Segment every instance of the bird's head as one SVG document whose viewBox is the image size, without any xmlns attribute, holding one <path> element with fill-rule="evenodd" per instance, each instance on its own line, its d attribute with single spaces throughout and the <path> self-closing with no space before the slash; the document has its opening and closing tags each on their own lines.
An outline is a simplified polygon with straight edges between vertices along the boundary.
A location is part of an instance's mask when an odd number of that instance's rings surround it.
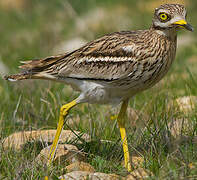
<svg viewBox="0 0 197 180">
<path fill-rule="evenodd" d="M 155 9 L 155 11 L 153 19 L 153 27 L 157 29 L 165 30 L 176 29 L 180 29 L 185 28 L 186 30 L 193 31 L 193 27 L 189 24 L 187 23 L 186 18 L 187 14 L 186 10 L 184 6 L 179 4 L 163 4 L 165 5 L 161 5 L 160 7 Z"/>
</svg>

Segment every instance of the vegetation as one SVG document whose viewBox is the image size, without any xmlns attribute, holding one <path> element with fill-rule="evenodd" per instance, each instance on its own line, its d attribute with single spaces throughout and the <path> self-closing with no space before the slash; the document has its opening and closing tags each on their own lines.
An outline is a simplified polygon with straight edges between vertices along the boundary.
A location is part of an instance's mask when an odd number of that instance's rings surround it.
<svg viewBox="0 0 197 180">
<path fill-rule="evenodd" d="M 38 1 L 40 0 L 24 1 L 21 0 L 24 4 L 20 6 L 12 6 L 0 4 L 0 38 L 0 58 L 1 74 L 14 73 L 18 72 L 19 61 L 43 57 L 58 54 L 62 49 L 68 40 L 75 39 L 81 39 L 87 42 L 98 37 L 110 32 L 121 30 L 140 29 L 144 29 L 149 27 L 151 23 L 152 14 L 154 7 L 158 5 L 158 1 L 151 0 L 147 1 L 127 0 L 123 1 L 113 0 L 74 0 Z M 143 123 L 143 128 L 132 124 L 131 120 L 128 121 L 127 126 L 128 140 L 131 154 L 137 154 L 143 157 L 144 161 L 141 166 L 154 174 L 150 179 L 175 179 L 196 177 L 197 173 L 197 143 L 193 142 L 194 137 L 197 136 L 197 107 L 189 113 L 184 113 L 175 106 L 169 108 L 169 103 L 177 98 L 185 96 L 197 96 L 197 83 L 196 76 L 197 58 L 196 54 L 197 52 L 196 31 L 192 34 L 183 31 L 179 33 L 180 46 L 178 48 L 176 60 L 167 76 L 157 85 L 151 89 L 139 94 L 130 101 L 130 107 L 139 111 L 149 117 L 147 121 Z M 61 105 L 77 97 L 78 93 L 71 90 L 71 88 L 59 83 L 37 80 L 31 80 L 14 83 L 8 82 L 1 78 L 0 81 L 0 140 L 15 132 L 27 130 L 50 129 L 55 129 L 57 124 L 59 109 Z M 110 116 L 114 114 L 110 106 L 92 105 L 84 104 L 78 106 L 72 110 L 68 119 L 71 119 L 73 123 L 68 123 L 64 128 L 77 130 L 91 135 L 92 141 L 88 143 L 84 143 L 78 147 L 87 153 L 87 160 L 98 172 L 113 173 L 124 176 L 128 175 L 126 171 L 122 166 L 123 154 L 120 142 L 119 130 L 115 121 L 110 120 Z M 23 151 L 16 152 L 11 149 L 6 151 L 0 145 L 0 179 L 41 179 L 43 176 L 48 175 L 54 178 L 62 175 L 62 167 L 56 165 L 53 170 L 49 170 L 44 166 L 38 165 L 35 159 L 40 150 L 40 146 L 34 143 L 27 145 Z M 187 140 L 177 144 L 177 141 L 171 136 L 168 123 L 176 119 L 187 119 L 190 123 L 190 130 L 181 132 L 182 136 L 187 136 Z M 197 2 L 187 0 L 188 19 L 194 26 L 197 15 Z M 110 140 L 101 144 L 101 140 Z M 12 3 L 19 3 L 19 0 Z"/>
</svg>

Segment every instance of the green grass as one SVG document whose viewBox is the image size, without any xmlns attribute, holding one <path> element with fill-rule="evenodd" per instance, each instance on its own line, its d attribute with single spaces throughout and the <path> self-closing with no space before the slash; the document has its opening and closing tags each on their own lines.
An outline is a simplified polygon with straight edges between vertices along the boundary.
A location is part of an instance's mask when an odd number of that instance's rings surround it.
<svg viewBox="0 0 197 180">
<path fill-rule="evenodd" d="M 175 179 L 195 177 L 197 173 L 197 145 L 192 142 L 192 138 L 197 135 L 196 123 L 197 121 L 197 108 L 191 113 L 187 115 L 176 109 L 176 107 L 169 110 L 167 107 L 168 103 L 179 97 L 192 95 L 197 97 L 197 88 L 196 71 L 197 61 L 192 62 L 188 61 L 192 57 L 196 57 L 197 49 L 197 44 L 194 42 L 187 45 L 178 52 L 176 59 L 170 71 L 164 79 L 157 85 L 151 89 L 141 93 L 131 100 L 129 106 L 135 109 L 140 110 L 149 117 L 145 130 L 131 126 L 131 122 L 127 122 L 127 130 L 130 153 L 142 156 L 145 160 L 142 166 L 154 174 L 150 179 Z M 148 28 L 152 14 L 139 8 L 137 1 L 125 1 L 121 2 L 112 0 L 102 0 L 98 2 L 91 0 L 82 1 L 78 0 L 72 1 L 67 1 L 71 6 L 76 15 L 74 15 L 68 11 L 67 4 L 60 0 L 54 1 L 39 1 L 37 0 L 29 4 L 26 9 L 20 10 L 10 10 L 0 9 L 0 16 L 1 25 L 0 30 L 0 59 L 9 69 L 11 74 L 18 72 L 17 66 L 20 60 L 43 57 L 54 54 L 53 49 L 60 43 L 76 36 L 80 36 L 88 41 L 109 32 L 118 30 L 119 26 L 111 26 L 103 20 L 102 24 L 91 35 L 87 32 L 81 32 L 80 29 L 76 29 L 76 16 L 83 19 L 87 13 L 98 7 L 108 10 L 114 16 L 118 16 L 112 10 L 118 7 L 124 7 L 125 12 L 121 15 L 131 19 L 132 26 L 126 29 Z M 0 79 L 0 139 L 1 141 L 10 134 L 24 130 L 55 129 L 58 117 L 59 109 L 61 105 L 77 97 L 78 93 L 74 92 L 63 84 L 38 80 L 13 83 Z M 72 110 L 69 118 L 74 120 L 79 116 L 79 122 L 65 127 L 67 129 L 77 130 L 91 135 L 93 141 L 76 146 L 87 154 L 87 160 L 97 171 L 107 173 L 113 173 L 126 176 L 127 172 L 122 166 L 123 154 L 120 139 L 119 130 L 115 121 L 109 120 L 111 110 L 111 106 L 91 105 L 86 104 L 79 105 Z M 38 165 L 35 158 L 43 147 L 38 142 L 26 144 L 22 151 L 17 152 L 11 149 L 6 151 L 0 145 L 0 179 L 40 179 L 47 175 L 55 179 L 63 173 L 62 166 L 55 166 L 50 170 L 43 165 Z M 167 124 L 175 118 L 188 118 L 192 125 L 189 132 L 182 132 L 186 135 L 190 138 L 176 146 Z M 188 16 L 192 24 L 195 24 L 197 2 L 190 1 L 189 11 Z M 186 32 L 180 32 L 178 38 L 183 38 Z M 188 166 L 191 162 L 194 167 L 193 169 Z M 193 35 L 196 42 L 196 32 Z M 100 140 L 110 140 L 108 143 Z"/>
</svg>

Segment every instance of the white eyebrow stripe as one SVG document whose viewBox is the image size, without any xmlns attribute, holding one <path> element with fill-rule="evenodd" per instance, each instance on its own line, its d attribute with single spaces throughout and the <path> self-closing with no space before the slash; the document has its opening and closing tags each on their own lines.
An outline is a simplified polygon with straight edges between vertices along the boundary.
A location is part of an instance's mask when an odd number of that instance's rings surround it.
<svg viewBox="0 0 197 180">
<path fill-rule="evenodd" d="M 158 15 L 159 14 L 162 12 L 164 12 L 168 14 L 169 12 L 167 10 L 161 9 L 158 11 Z"/>
</svg>

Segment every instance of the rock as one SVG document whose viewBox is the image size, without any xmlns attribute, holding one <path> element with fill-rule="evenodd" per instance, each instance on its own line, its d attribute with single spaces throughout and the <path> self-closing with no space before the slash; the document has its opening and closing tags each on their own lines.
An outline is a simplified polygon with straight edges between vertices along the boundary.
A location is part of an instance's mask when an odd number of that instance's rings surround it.
<svg viewBox="0 0 197 180">
<path fill-rule="evenodd" d="M 107 174 L 98 172 L 94 173 L 92 173 L 85 171 L 74 171 L 69 173 L 68 173 L 60 177 L 59 178 L 59 179 L 70 180 L 117 180 L 124 179 L 119 176 L 114 174 Z"/>
<path fill-rule="evenodd" d="M 142 167 L 144 160 L 144 158 L 140 156 L 136 156 L 138 155 L 134 156 L 136 155 L 130 157 L 131 159 L 131 163 L 132 167 L 136 168 L 134 169 Z M 125 162 L 124 161 L 124 159 L 121 164 L 122 164 L 123 167 Z"/>
<path fill-rule="evenodd" d="M 90 172 L 82 171 L 74 171 L 72 172 L 71 172 L 59 177 L 59 179 L 64 180 L 83 180 L 88 179 Z"/>
<path fill-rule="evenodd" d="M 197 104 L 197 97 L 195 96 L 183 96 L 185 97 L 178 98 L 175 100 L 178 106 L 179 110 L 185 113 L 186 114 L 191 113 L 194 109 Z"/>
<path fill-rule="evenodd" d="M 120 180 L 121 178 L 121 177 L 115 174 L 108 174 L 97 172 L 95 173 L 91 173 L 89 176 L 90 179 L 93 180 Z"/>
<path fill-rule="evenodd" d="M 77 149 L 77 147 L 73 145 L 67 144 L 59 144 L 56 150 L 55 156 L 53 162 L 57 164 L 65 164 L 66 162 L 70 164 L 71 163 L 82 161 L 86 160 L 85 159 L 85 155 Z M 51 146 L 44 148 L 36 158 L 36 162 L 44 164 L 49 164 L 49 153 Z"/>
<path fill-rule="evenodd" d="M 151 173 L 146 170 L 142 168 L 139 168 L 135 170 L 130 173 L 126 178 L 127 180 L 131 180 L 142 179 L 150 177 L 152 174 L 153 173 Z"/>
<path fill-rule="evenodd" d="M 197 97 L 195 96 L 184 96 L 179 98 L 178 98 L 175 100 L 169 102 L 167 106 L 169 111 L 173 110 L 173 112 L 175 111 L 179 111 L 185 113 L 183 114 L 187 115 L 191 114 L 197 104 Z"/>
<path fill-rule="evenodd" d="M 96 172 L 95 171 L 95 170 L 90 164 L 83 162 L 77 162 L 73 163 L 67 166 L 66 166 L 65 170 L 66 168 L 66 172 L 79 171 Z"/>
<path fill-rule="evenodd" d="M 172 136 L 176 139 L 177 138 L 181 136 L 182 136 L 183 132 L 184 133 L 193 131 L 192 128 L 193 127 L 191 123 L 188 119 L 184 118 L 180 119 L 176 119 L 168 123 L 168 127 Z"/>
<path fill-rule="evenodd" d="M 6 138 L 1 142 L 3 142 L 2 146 L 5 148 L 12 148 L 16 150 L 21 150 L 23 147 L 27 142 L 40 141 L 45 142 L 52 143 L 56 133 L 56 130 L 39 130 L 37 131 L 28 131 L 20 132 L 12 134 Z M 69 130 L 63 130 L 61 136 L 59 140 L 59 143 L 62 143 L 70 141 L 74 141 L 77 143 L 81 143 L 80 139 L 84 139 L 85 141 L 89 141 L 90 138 L 89 135 L 85 134 L 81 134 L 80 132 L 76 131 L 73 132 Z M 79 138 L 77 136 L 81 137 Z"/>
<path fill-rule="evenodd" d="M 132 165 L 136 168 L 141 167 L 144 161 L 144 158 L 140 156 L 133 156 L 131 157 L 132 161 Z"/>
</svg>

